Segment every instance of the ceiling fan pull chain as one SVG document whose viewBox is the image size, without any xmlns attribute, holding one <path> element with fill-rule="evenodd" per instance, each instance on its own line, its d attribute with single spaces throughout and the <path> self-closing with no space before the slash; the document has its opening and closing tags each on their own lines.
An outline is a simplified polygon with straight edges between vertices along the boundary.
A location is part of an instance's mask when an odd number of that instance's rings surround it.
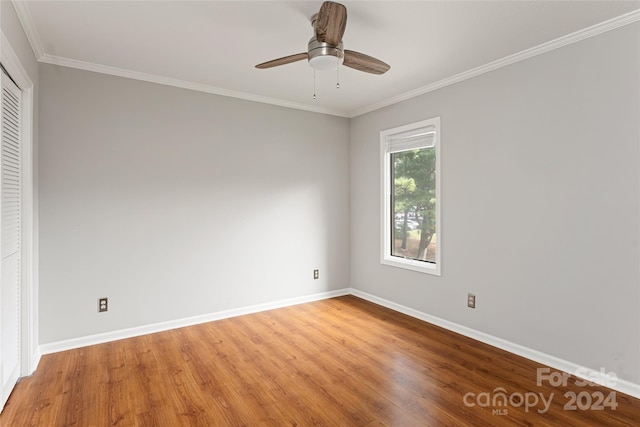
<svg viewBox="0 0 640 427">
<path fill-rule="evenodd" d="M 340 72 L 339 74 L 340 68 L 340 63 L 341 62 L 337 61 L 337 68 L 336 66 L 337 72 L 337 79 L 336 88 L 339 89 L 340 87 Z"/>
<path fill-rule="evenodd" d="M 316 97 L 316 71 L 314 68 L 313 75 L 313 98 L 315 101 Z"/>
</svg>

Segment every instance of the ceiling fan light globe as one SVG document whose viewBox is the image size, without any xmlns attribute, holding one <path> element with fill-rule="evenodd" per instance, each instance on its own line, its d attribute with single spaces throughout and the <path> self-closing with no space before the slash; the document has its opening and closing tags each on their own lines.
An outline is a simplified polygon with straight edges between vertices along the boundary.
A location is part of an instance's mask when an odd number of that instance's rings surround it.
<svg viewBox="0 0 640 427">
<path fill-rule="evenodd" d="M 343 63 L 344 59 L 343 45 L 342 42 L 337 46 L 333 46 L 323 42 L 319 42 L 314 38 L 309 42 L 308 51 L 308 61 L 310 66 L 316 70 L 334 70 Z"/>
<path fill-rule="evenodd" d="M 341 65 L 343 61 L 339 57 L 328 55 L 330 56 L 318 56 L 314 58 L 310 58 L 308 62 L 310 66 L 316 70 L 320 71 L 325 70 L 335 70 L 337 66 Z"/>
</svg>

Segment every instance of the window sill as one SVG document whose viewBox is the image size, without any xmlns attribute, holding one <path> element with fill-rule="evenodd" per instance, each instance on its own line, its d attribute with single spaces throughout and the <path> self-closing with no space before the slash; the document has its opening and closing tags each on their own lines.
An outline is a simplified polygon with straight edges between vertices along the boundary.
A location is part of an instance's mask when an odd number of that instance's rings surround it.
<svg viewBox="0 0 640 427">
<path fill-rule="evenodd" d="M 382 264 L 404 269 L 406 269 L 423 273 L 437 276 L 441 275 L 439 266 L 436 264 L 404 258 L 392 256 L 386 256 L 381 259 Z"/>
</svg>

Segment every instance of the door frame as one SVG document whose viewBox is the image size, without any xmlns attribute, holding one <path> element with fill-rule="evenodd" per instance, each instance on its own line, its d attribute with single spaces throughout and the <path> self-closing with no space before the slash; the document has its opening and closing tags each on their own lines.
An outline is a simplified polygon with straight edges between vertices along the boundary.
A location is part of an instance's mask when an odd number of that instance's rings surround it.
<svg viewBox="0 0 640 427">
<path fill-rule="evenodd" d="M 22 176 L 21 225 L 22 229 L 21 238 L 21 287 L 20 296 L 21 300 L 20 309 L 20 376 L 27 376 L 32 374 L 36 369 L 40 359 L 38 324 L 38 262 L 37 258 L 38 230 L 37 214 L 35 214 L 35 200 L 36 170 L 34 166 L 34 84 L 8 40 L 4 33 L 0 29 L 0 62 L 20 89 L 21 93 L 21 124 Z"/>
</svg>

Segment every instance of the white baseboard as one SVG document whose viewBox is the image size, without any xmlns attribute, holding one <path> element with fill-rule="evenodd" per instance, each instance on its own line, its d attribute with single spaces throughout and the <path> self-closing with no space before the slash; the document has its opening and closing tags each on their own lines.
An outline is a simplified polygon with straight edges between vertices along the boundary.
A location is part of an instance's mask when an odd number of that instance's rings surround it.
<svg viewBox="0 0 640 427">
<path fill-rule="evenodd" d="M 460 334 L 465 336 L 537 362 L 558 370 L 580 377 L 591 382 L 598 383 L 614 390 L 640 399 L 640 385 L 620 378 L 615 379 L 615 385 L 601 383 L 597 378 L 601 378 L 601 372 L 556 357 L 473 329 L 441 318 L 436 317 L 359 290 L 351 288 L 349 292 L 353 295 L 374 303 Z"/>
<path fill-rule="evenodd" d="M 570 374 L 579 376 L 589 381 L 598 383 L 601 372 L 556 357 L 473 329 L 396 303 L 353 288 L 343 289 L 315 294 L 213 313 L 99 334 L 67 340 L 44 344 L 40 346 L 40 351 L 33 360 L 33 367 L 37 366 L 41 355 L 83 347 L 188 326 L 274 309 L 351 294 L 374 303 L 468 337 Z M 602 384 L 612 389 L 640 399 L 640 385 L 617 377 L 615 385 L 607 384 Z"/>
<path fill-rule="evenodd" d="M 55 342 L 40 345 L 40 351 L 43 355 L 97 344 L 159 332 L 208 322 L 290 306 L 325 299 L 347 295 L 351 292 L 349 288 L 325 292 L 245 307 L 169 321 L 114 331 Z"/>
<path fill-rule="evenodd" d="M 33 374 L 36 370 L 38 366 L 42 356 L 40 349 L 38 349 L 32 356 L 31 363 L 29 367 L 29 375 Z"/>
</svg>

